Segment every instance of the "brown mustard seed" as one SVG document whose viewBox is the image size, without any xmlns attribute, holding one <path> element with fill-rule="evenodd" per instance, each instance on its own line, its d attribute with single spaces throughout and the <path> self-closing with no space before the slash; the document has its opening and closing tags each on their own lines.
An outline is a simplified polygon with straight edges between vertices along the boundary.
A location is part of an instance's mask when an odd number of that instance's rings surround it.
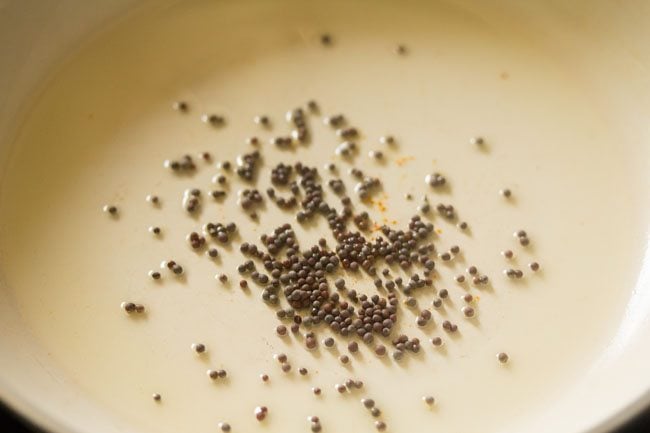
<svg viewBox="0 0 650 433">
<path fill-rule="evenodd" d="M 136 304 L 132 302 L 122 302 L 121 304 L 121 308 L 127 313 L 129 314 L 132 313 L 136 311 Z"/>
<path fill-rule="evenodd" d="M 474 317 L 475 313 L 475 309 L 469 306 L 463 306 L 461 309 L 461 311 L 465 317 L 469 318 Z"/>
<path fill-rule="evenodd" d="M 501 189 L 499 192 L 499 194 L 506 198 L 507 198 L 511 197 L 512 193 L 511 190 L 506 188 L 507 189 Z"/>
<path fill-rule="evenodd" d="M 265 406 L 259 406 L 255 408 L 254 412 L 255 416 L 258 421 L 263 421 L 265 418 L 267 414 L 268 410 Z"/>
<path fill-rule="evenodd" d="M 379 431 L 384 431 L 386 428 L 387 427 L 385 422 L 383 421 L 375 421 L 375 428 Z"/>
<path fill-rule="evenodd" d="M 480 146 L 484 144 L 485 142 L 484 138 L 479 136 L 474 137 L 470 138 L 470 144 Z"/>
<path fill-rule="evenodd" d="M 442 345 L 442 339 L 439 337 L 434 337 L 430 340 L 432 344 L 432 345 L 438 347 Z"/>
<path fill-rule="evenodd" d="M 161 395 L 158 393 L 154 393 L 152 396 L 153 400 L 157 402 L 161 401 Z"/>
<path fill-rule="evenodd" d="M 253 118 L 254 123 L 255 123 L 266 127 L 270 125 L 270 120 L 268 116 L 264 115 L 258 115 Z"/>
<path fill-rule="evenodd" d="M 539 270 L 540 266 L 537 262 L 531 262 L 529 265 L 529 267 L 531 270 L 535 272 Z"/>
<path fill-rule="evenodd" d="M 117 207 L 113 205 L 105 205 L 104 204 L 103 209 L 104 212 L 114 216 L 115 215 L 117 215 L 118 211 Z"/>
<path fill-rule="evenodd" d="M 201 117 L 201 121 L 207 124 L 209 124 L 213 126 L 222 126 L 225 122 L 225 118 L 222 116 L 214 114 L 203 114 Z"/>
<path fill-rule="evenodd" d="M 263 382 L 268 382 L 269 378 L 268 374 L 262 374 L 261 373 L 260 378 Z"/>
<path fill-rule="evenodd" d="M 350 359 L 349 358 L 347 355 L 340 355 L 339 357 L 339 361 L 343 364 L 348 364 Z"/>
<path fill-rule="evenodd" d="M 299 374 L 303 376 L 308 374 L 308 372 L 307 368 L 303 367 L 299 368 Z"/>
<path fill-rule="evenodd" d="M 205 352 L 206 350 L 206 348 L 204 344 L 200 343 L 194 343 L 191 345 L 191 349 L 197 353 L 200 354 Z"/>
<path fill-rule="evenodd" d="M 225 422 L 219 422 L 218 427 L 222 430 L 220 431 L 226 432 L 224 433 L 230 432 L 231 428 L 229 424 Z"/>
<path fill-rule="evenodd" d="M 322 392 L 320 388 L 318 387 L 312 387 L 312 389 L 311 389 L 313 394 L 319 396 L 317 395 L 321 395 L 321 391 Z"/>
<path fill-rule="evenodd" d="M 287 327 L 284 325 L 279 325 L 276 327 L 276 331 L 277 335 L 281 336 L 285 336 L 287 333 Z"/>
<path fill-rule="evenodd" d="M 182 112 L 187 112 L 189 108 L 189 105 L 184 101 L 177 101 L 172 104 L 172 108 L 177 111 Z"/>
<path fill-rule="evenodd" d="M 432 396 L 426 395 L 428 396 L 423 396 L 422 399 L 424 403 L 430 406 L 434 404 L 435 402 L 435 400 L 433 396 Z"/>
<path fill-rule="evenodd" d="M 509 360 L 509 356 L 505 352 L 501 352 L 497 354 L 497 359 L 500 363 L 504 364 L 508 362 Z"/>
<path fill-rule="evenodd" d="M 274 355 L 274 357 L 278 362 L 282 363 L 286 363 L 288 359 L 287 355 L 283 353 L 278 354 Z"/>
</svg>

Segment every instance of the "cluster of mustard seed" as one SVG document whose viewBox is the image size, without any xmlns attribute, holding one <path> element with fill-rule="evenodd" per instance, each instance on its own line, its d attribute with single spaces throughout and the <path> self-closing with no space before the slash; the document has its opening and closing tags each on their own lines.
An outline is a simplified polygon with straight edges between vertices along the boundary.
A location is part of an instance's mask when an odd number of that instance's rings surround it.
<svg viewBox="0 0 650 433">
<path fill-rule="evenodd" d="M 335 350 L 337 341 L 332 337 L 318 338 L 319 329 L 324 328 L 348 341 L 345 346 L 348 354 L 336 351 L 341 364 L 348 364 L 364 343 L 378 357 L 388 356 L 396 362 L 421 350 L 421 339 L 404 334 L 392 335 L 400 316 L 400 302 L 414 313 L 417 327 L 427 327 L 433 322 L 434 310 L 440 310 L 449 296 L 448 289 L 434 287 L 437 261 L 450 262 L 463 253 L 457 244 L 444 251 L 438 251 L 434 242 L 435 228 L 429 220 L 432 209 L 463 231 L 470 229 L 467 222 L 458 220 L 457 210 L 450 204 L 438 203 L 433 207 L 425 195 L 405 228 L 401 229 L 375 223 L 367 212 L 356 210 L 334 163 L 325 163 L 325 170 L 334 177 L 325 183 L 316 167 L 286 160 L 270 169 L 270 186 L 265 195 L 279 207 L 294 213 L 294 221 L 289 221 L 260 236 L 259 245 L 252 238 L 239 243 L 239 251 L 245 258 L 237 267 L 240 288 L 249 290 L 249 280 L 261 288 L 261 300 L 274 309 L 279 323 L 273 331 L 281 340 L 298 333 L 306 350 L 312 350 L 321 345 L 327 350 Z M 245 141 L 258 149 L 237 156 L 233 173 L 248 186 L 238 191 L 238 204 L 254 219 L 265 198 L 254 186 L 260 176 L 262 156 L 259 138 L 252 136 Z M 289 149 L 310 141 L 309 117 L 321 115 L 319 105 L 311 99 L 306 105 L 288 111 L 285 117 L 290 133 L 271 138 L 272 149 Z M 218 248 L 207 246 L 212 241 L 228 245 L 237 229 L 235 223 L 206 222 L 201 229 L 187 234 L 187 241 L 193 250 L 205 250 L 206 257 L 214 259 L 219 256 Z M 321 117 L 323 123 L 332 128 L 338 141 L 333 153 L 350 163 L 359 151 L 360 129 L 349 125 L 343 113 Z M 324 219 L 336 244 L 330 246 L 323 237 L 314 245 L 301 248 L 293 224 L 306 224 L 317 218 Z M 382 188 L 382 179 L 366 175 L 359 168 L 353 167 L 348 171 L 355 183 L 352 189 L 362 203 L 367 203 L 371 196 Z M 204 194 L 200 188 L 191 188 L 182 193 L 182 207 L 192 215 L 202 206 L 203 194 L 220 201 L 227 197 L 226 189 L 209 190 Z M 176 159 L 165 160 L 163 165 L 177 176 L 193 173 L 200 168 L 190 154 Z M 455 275 L 458 285 L 471 284 L 478 288 L 489 285 L 489 277 L 470 264 L 464 274 Z M 361 405 L 375 418 L 374 425 L 379 432 L 387 428 L 380 409 L 372 398 L 361 398 Z M 233 163 L 221 160 L 215 166 L 222 171 L 212 178 L 212 182 L 225 187 L 231 181 Z M 474 296 L 466 292 L 461 298 L 460 312 L 469 321 L 477 315 Z M 450 187 L 447 177 L 436 172 L 424 175 L 425 183 L 434 190 Z M 364 386 L 359 379 L 348 379 L 333 386 L 338 394 L 357 392 Z M 351 282 L 346 277 L 363 275 L 373 282 L 363 289 L 374 288 L 376 294 L 366 295 L 353 287 L 365 283 Z M 129 316 L 145 313 L 144 305 L 125 300 L 120 306 Z M 215 114 L 203 114 L 200 120 L 213 127 L 225 127 L 225 117 Z M 174 260 L 164 260 L 160 267 L 177 277 L 183 274 L 183 267 Z M 421 308 L 413 294 L 425 290 L 432 294 L 430 308 Z M 285 353 L 274 355 L 283 373 L 289 374 L 293 368 Z M 209 369 L 206 375 L 216 383 L 227 379 L 225 369 Z M 531 242 L 525 230 L 517 230 L 513 235 L 523 248 Z M 261 405 L 253 410 L 256 420 L 263 422 L 269 413 L 268 407 Z M 457 333 L 459 325 L 445 318 L 440 327 L 447 333 Z M 311 432 L 320 432 L 322 428 L 319 416 L 307 417 Z M 253 122 L 264 128 L 271 128 L 271 119 L 265 115 L 257 115 Z M 508 278 L 524 278 L 522 269 L 508 268 L 503 271 Z M 379 144 L 390 147 L 397 146 L 394 136 L 386 135 L 379 138 Z M 172 107 L 182 114 L 190 111 L 188 102 L 178 101 Z M 203 343 L 192 343 L 191 348 L 199 357 L 208 350 Z M 374 149 L 367 153 L 375 161 L 385 161 L 384 152 Z M 108 204 L 102 209 L 114 218 L 118 216 L 118 207 Z M 330 34 L 323 34 L 318 38 L 324 47 L 334 43 Z M 482 137 L 473 137 L 469 142 L 481 149 L 487 145 Z M 324 185 L 332 191 L 339 206 L 326 200 Z M 153 206 L 160 207 L 160 197 L 149 194 L 145 199 Z M 429 340 L 434 349 L 443 346 L 443 338 L 435 336 Z M 495 356 L 500 364 L 508 363 L 509 355 L 501 351 Z M 203 152 L 197 158 L 212 165 L 211 153 Z M 163 278 L 161 271 L 151 270 L 148 276 L 156 281 Z M 220 273 L 214 277 L 224 285 L 229 281 L 227 273 Z M 427 394 L 421 400 L 429 407 L 435 403 L 435 398 Z M 231 426 L 226 422 L 219 422 L 219 430 L 229 433 Z M 513 260 L 514 251 L 506 250 L 501 253 L 506 260 Z M 505 198 L 511 198 L 511 189 L 504 188 L 498 192 Z M 400 55 L 408 53 L 405 45 L 398 45 L 395 51 Z M 533 273 L 541 268 L 536 261 L 527 265 Z M 395 268 L 409 276 L 405 278 L 391 274 Z M 307 377 L 309 370 L 300 366 L 297 373 Z M 269 382 L 270 376 L 264 373 L 259 376 L 264 384 Z M 315 397 L 323 394 L 320 387 L 312 387 Z M 150 232 L 160 235 L 160 228 L 151 226 Z M 161 395 L 154 392 L 153 399 L 159 403 Z M 281 196 L 279 189 L 288 190 L 288 196 Z M 406 193 L 406 201 L 413 200 L 412 193 Z"/>
</svg>

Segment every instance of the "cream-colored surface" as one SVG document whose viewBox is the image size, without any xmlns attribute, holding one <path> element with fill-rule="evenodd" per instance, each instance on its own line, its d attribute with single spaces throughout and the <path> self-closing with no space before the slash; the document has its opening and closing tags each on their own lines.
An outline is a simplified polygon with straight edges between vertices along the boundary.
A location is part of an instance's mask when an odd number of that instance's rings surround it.
<svg viewBox="0 0 650 433">
<path fill-rule="evenodd" d="M 319 415 L 325 431 L 373 431 L 373 419 L 357 401 L 363 396 L 375 398 L 391 431 L 501 431 L 539 415 L 574 382 L 613 336 L 637 277 L 644 251 L 648 205 L 632 198 L 647 197 L 648 186 L 642 172 L 648 153 L 630 143 L 604 107 L 595 102 L 594 90 L 563 58 L 528 35 L 444 4 L 413 3 L 399 9 L 387 3 L 321 3 L 283 2 L 197 2 L 146 12 L 92 42 L 54 76 L 21 129 L 2 187 L 0 248 L 4 278 L 19 313 L 70 381 L 124 424 L 145 431 L 216 430 L 217 421 L 230 421 L 235 431 L 308 431 L 307 415 Z M 206 221 L 238 221 L 242 240 L 255 239 L 288 218 L 269 203 L 258 224 L 248 224 L 234 204 L 241 183 L 234 177 L 224 206 L 206 199 L 199 219 L 188 218 L 180 206 L 182 190 L 195 186 L 207 190 L 216 167 L 201 163 L 196 177 L 178 179 L 162 168 L 162 160 L 207 150 L 218 159 L 230 159 L 248 149 L 243 140 L 252 133 L 262 137 L 266 170 L 279 160 L 300 160 L 321 168 L 325 161 L 336 161 L 350 192 L 353 181 L 334 154 L 337 138 L 316 116 L 309 119 L 315 142 L 293 153 L 278 153 L 266 143 L 271 134 L 287 131 L 283 113 L 315 97 L 325 114 L 344 113 L 363 133 L 356 165 L 383 178 L 387 212 L 370 211 L 374 217 L 394 219 L 403 227 L 419 201 L 406 202 L 404 192 L 455 205 L 472 229 L 469 237 L 437 217 L 433 222 L 443 230 L 436 243 L 443 248 L 457 242 L 464 250 L 464 260 L 441 266 L 436 286 L 452 292 L 446 314 L 458 322 L 462 335 L 450 340 L 439 327 L 444 317 L 434 311 L 435 325 L 419 331 L 409 310 L 402 309 L 401 328 L 423 340 L 439 334 L 447 341 L 442 352 L 424 342 L 422 353 L 400 364 L 379 360 L 366 349 L 345 369 L 327 349 L 307 353 L 293 338 L 279 339 L 273 331 L 277 321 L 254 285 L 249 296 L 235 286 L 223 288 L 212 277 L 221 271 L 236 279 L 237 249 L 214 262 L 189 250 L 183 238 Z M 480 297 L 476 322 L 459 318 L 461 289 L 451 278 L 468 264 L 476 264 L 492 278 L 493 290 L 469 290 Z M 512 247 L 522 268 L 534 257 L 544 270 L 515 284 L 500 273 L 508 264 L 498 252 Z M 166 274 L 160 283 L 151 282 L 146 273 L 167 258 L 176 258 L 188 271 L 183 283 Z M 381 147 L 376 139 L 387 132 L 397 136 L 399 147 L 385 150 L 387 164 L 375 164 L 365 153 Z M 449 194 L 430 193 L 422 179 L 433 170 L 446 174 L 452 186 Z M 294 365 L 310 369 L 308 377 L 282 374 L 271 354 L 285 351 Z M 123 300 L 142 301 L 150 311 L 144 319 L 127 318 L 118 308 Z M 350 376 L 366 382 L 364 391 L 341 396 L 332 387 Z M 204 111 L 225 114 L 229 125 L 216 131 L 199 121 Z M 206 368 L 227 368 L 230 378 L 224 385 L 209 382 Z M 518 248 L 511 233 L 521 227 L 530 232 L 532 248 Z M 310 245 L 326 229 L 324 224 L 298 234 L 302 245 Z M 274 125 L 269 134 L 252 123 L 254 114 L 270 114 Z M 100 211 L 106 201 L 120 206 L 120 219 L 114 222 Z M 256 405 L 268 405 L 271 414 L 261 427 L 252 414 Z M 488 152 L 479 152 L 467 142 L 475 134 L 486 136 Z M 186 116 L 171 110 L 171 102 L 186 99 L 192 108 Z M 332 33 L 335 44 L 322 48 L 316 39 L 322 30 Z M 162 196 L 161 209 L 152 208 L 143 198 L 152 192 Z M 198 359 L 189 346 L 201 340 L 209 352 Z M 505 369 L 493 356 L 504 349 L 513 360 Z M 439 401 L 434 410 L 427 409 L 419 399 L 429 393 Z M 513 189 L 514 199 L 508 204 L 497 193 L 504 185 Z M 158 241 L 147 232 L 148 225 L 160 225 L 165 235 Z M 399 57 L 393 52 L 397 43 L 406 43 L 410 54 Z M 359 290 L 374 292 L 370 279 L 357 282 Z M 418 299 L 427 307 L 433 295 L 424 289 Z M 324 388 L 322 398 L 312 397 L 311 386 Z M 163 394 L 161 405 L 150 400 L 152 391 Z M 264 371 L 272 377 L 266 385 L 257 376 Z M 395 160 L 414 157 L 400 166 Z"/>
</svg>

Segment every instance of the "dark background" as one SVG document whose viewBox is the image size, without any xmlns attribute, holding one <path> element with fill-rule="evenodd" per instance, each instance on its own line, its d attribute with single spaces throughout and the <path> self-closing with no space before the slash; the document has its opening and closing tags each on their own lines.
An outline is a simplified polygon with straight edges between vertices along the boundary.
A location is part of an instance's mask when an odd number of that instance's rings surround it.
<svg viewBox="0 0 650 433">
<path fill-rule="evenodd" d="M 4 407 L 0 405 L 0 431 L 3 433 L 43 433 L 43 432 L 28 425 Z M 616 432 L 617 433 L 650 433 L 650 409 L 643 414 L 628 425 Z"/>
</svg>

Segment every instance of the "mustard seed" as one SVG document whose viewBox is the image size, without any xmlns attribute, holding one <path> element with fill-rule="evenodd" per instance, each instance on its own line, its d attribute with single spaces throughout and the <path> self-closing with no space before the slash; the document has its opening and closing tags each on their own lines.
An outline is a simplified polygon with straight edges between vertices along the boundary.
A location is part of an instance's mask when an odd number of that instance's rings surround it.
<svg viewBox="0 0 650 433">
<path fill-rule="evenodd" d="M 194 343 L 191 345 L 191 349 L 197 353 L 201 354 L 202 352 L 203 354 L 206 350 L 206 348 L 204 344 L 200 343 Z"/>
<path fill-rule="evenodd" d="M 172 108 L 177 111 L 182 112 L 187 112 L 189 107 L 187 103 L 183 101 L 177 101 L 172 104 Z"/>
<path fill-rule="evenodd" d="M 104 212 L 109 214 L 113 216 L 117 215 L 118 210 L 116 206 L 112 205 L 104 205 L 103 210 Z"/>
</svg>

